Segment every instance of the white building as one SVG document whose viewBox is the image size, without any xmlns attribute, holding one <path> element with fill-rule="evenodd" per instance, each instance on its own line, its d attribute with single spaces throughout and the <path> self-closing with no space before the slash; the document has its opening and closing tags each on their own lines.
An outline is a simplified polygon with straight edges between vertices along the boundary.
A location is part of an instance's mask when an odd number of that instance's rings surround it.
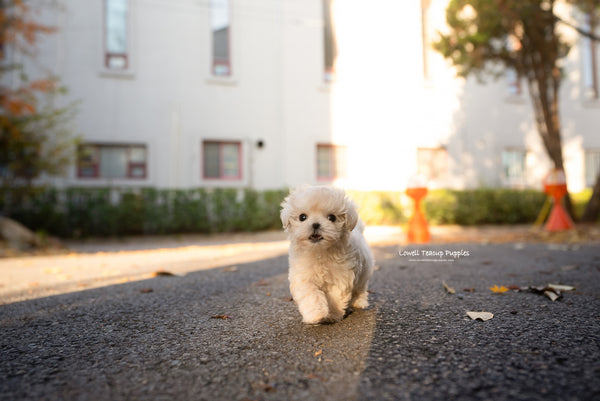
<svg viewBox="0 0 600 401">
<path fill-rule="evenodd" d="M 538 188 L 551 165 L 536 130 L 528 92 L 509 76 L 487 85 L 455 78 L 455 71 L 428 45 L 437 29 L 443 29 L 446 0 L 373 1 L 339 0 L 45 0 L 42 17 L 60 31 L 46 38 L 40 48 L 40 64 L 50 67 L 70 90 L 69 99 L 81 99 L 75 130 L 83 135 L 87 155 L 60 185 L 94 186 L 125 185 L 165 188 L 226 187 L 279 188 L 307 183 L 332 183 L 352 189 L 402 190 L 417 170 L 429 177 L 431 186 L 457 188 L 491 186 Z M 570 191 L 579 191 L 592 183 L 600 160 L 600 104 L 597 79 L 600 57 L 590 43 L 565 26 L 561 27 L 574 44 L 565 65 L 566 78 L 560 93 L 563 143 Z M 564 18 L 575 21 L 577 14 L 565 7 Z"/>
</svg>

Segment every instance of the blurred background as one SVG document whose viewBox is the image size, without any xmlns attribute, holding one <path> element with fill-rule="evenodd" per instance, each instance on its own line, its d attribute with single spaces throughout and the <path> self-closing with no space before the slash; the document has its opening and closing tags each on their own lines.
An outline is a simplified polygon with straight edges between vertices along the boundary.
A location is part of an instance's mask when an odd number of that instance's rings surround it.
<svg viewBox="0 0 600 401">
<path fill-rule="evenodd" d="M 348 189 L 361 205 L 368 224 L 403 224 L 409 202 L 403 194 L 411 177 L 423 176 L 429 191 L 424 210 L 432 223 L 473 224 L 534 222 L 546 198 L 542 181 L 551 168 L 563 168 L 571 195 L 568 208 L 575 219 L 584 213 L 600 170 L 600 103 L 598 85 L 600 58 L 596 47 L 598 1 L 511 1 L 391 0 L 94 0 L 3 0 L 0 7 L 3 21 L 1 51 L 2 156 L 0 162 L 2 215 L 22 222 L 31 229 L 67 237 L 153 233 L 255 230 L 278 227 L 278 207 L 288 188 L 304 184 L 336 185 Z M 546 110 L 552 110 L 561 143 L 553 144 L 544 139 L 538 87 L 525 61 L 529 45 L 525 20 L 510 21 L 508 17 L 525 9 L 540 13 L 557 51 L 548 75 L 561 80 Z M 496 33 L 493 24 L 507 29 Z"/>
</svg>

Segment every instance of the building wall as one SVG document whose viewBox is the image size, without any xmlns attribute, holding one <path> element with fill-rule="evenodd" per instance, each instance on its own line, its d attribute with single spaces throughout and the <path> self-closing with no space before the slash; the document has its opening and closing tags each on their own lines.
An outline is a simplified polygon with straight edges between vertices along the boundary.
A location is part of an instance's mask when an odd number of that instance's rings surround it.
<svg viewBox="0 0 600 401">
<path fill-rule="evenodd" d="M 130 68 L 124 73 L 114 73 L 103 68 L 103 1 L 57 0 L 46 4 L 42 17 L 59 28 L 59 33 L 45 39 L 40 48 L 39 60 L 57 73 L 70 91 L 69 99 L 81 99 L 75 130 L 88 142 L 146 144 L 148 153 L 146 178 L 131 180 L 77 179 L 75 166 L 61 185 L 138 185 L 171 188 L 227 186 L 265 189 L 313 183 L 331 183 L 350 188 L 370 190 L 401 190 L 417 171 L 417 148 L 446 149 L 448 167 L 442 175 L 430 181 L 429 186 L 461 188 L 487 186 L 541 187 L 541 180 L 551 166 L 538 136 L 525 81 L 520 94 L 509 94 L 508 78 L 482 85 L 473 79 L 455 79 L 455 72 L 440 55 L 429 49 L 423 57 L 421 1 L 404 2 L 343 0 L 332 2 L 338 47 L 335 81 L 324 80 L 323 0 L 231 0 L 231 76 L 221 77 L 211 75 L 211 41 L 209 1 L 131 0 L 129 20 Z M 565 161 L 571 191 L 585 188 L 584 154 L 586 149 L 600 150 L 600 102 L 587 100 L 582 92 L 580 39 L 567 29 L 575 44 L 564 65 L 566 77 L 561 93 L 561 112 Z M 202 177 L 202 140 L 237 141 L 241 144 L 242 178 L 235 180 L 212 180 Z M 329 180 L 318 180 L 316 147 L 322 143 L 347 147 L 347 176 Z M 517 182 L 505 180 L 502 167 L 502 152 L 508 149 L 525 150 L 526 176 Z M 444 10 L 448 0 L 432 0 L 427 17 L 429 33 L 444 28 Z M 564 9 L 566 18 L 578 17 L 570 9 Z"/>
</svg>

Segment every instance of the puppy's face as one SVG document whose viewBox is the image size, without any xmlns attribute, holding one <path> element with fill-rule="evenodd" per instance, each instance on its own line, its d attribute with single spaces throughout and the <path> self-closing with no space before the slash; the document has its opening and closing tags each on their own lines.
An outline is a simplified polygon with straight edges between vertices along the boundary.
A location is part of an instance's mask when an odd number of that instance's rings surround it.
<svg viewBox="0 0 600 401">
<path fill-rule="evenodd" d="M 325 187 L 305 187 L 292 192 L 282 203 L 281 218 L 284 229 L 288 232 L 291 241 L 300 246 L 323 246 L 328 247 L 347 236 L 357 223 L 358 217 L 354 204 L 346 198 L 343 190 Z"/>
</svg>

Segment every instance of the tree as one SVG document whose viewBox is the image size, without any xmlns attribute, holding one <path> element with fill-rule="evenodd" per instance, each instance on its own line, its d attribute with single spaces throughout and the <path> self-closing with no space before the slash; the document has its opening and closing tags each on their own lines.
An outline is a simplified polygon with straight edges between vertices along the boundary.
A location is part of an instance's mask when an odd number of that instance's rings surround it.
<svg viewBox="0 0 600 401">
<path fill-rule="evenodd" d="M 561 136 L 561 126 L 559 114 L 559 91 L 563 75 L 559 63 L 569 52 L 570 46 L 560 35 L 556 28 L 557 24 L 563 22 L 555 13 L 555 0 L 451 0 L 446 11 L 446 21 L 451 30 L 446 34 L 440 33 L 440 39 L 434 43 L 434 47 L 457 68 L 457 74 L 463 78 L 473 74 L 481 80 L 488 76 L 498 77 L 506 68 L 515 71 L 518 77 L 526 79 L 534 110 L 536 126 L 547 153 L 555 168 L 564 170 Z M 596 16 L 600 8 L 600 0 L 568 0 L 574 5 Z M 591 210 L 583 216 L 587 219 L 596 219 L 600 210 L 600 202 L 595 211 Z M 573 217 L 571 201 L 568 193 L 565 197 L 565 206 Z M 575 27 L 577 31 L 594 39 L 593 31 Z M 593 189 L 600 199 L 600 177 Z M 588 206 L 593 207 L 591 200 Z"/>
<path fill-rule="evenodd" d="M 50 75 L 41 79 L 31 80 L 27 74 L 25 68 L 17 60 L 35 58 L 36 44 L 42 35 L 55 33 L 55 28 L 34 21 L 34 12 L 24 0 L 0 0 L 0 150 L 0 197 L 6 214 L 10 214 L 10 205 L 32 190 L 33 180 L 45 174 L 52 175 L 60 174 L 67 165 L 71 163 L 75 141 L 71 136 L 68 124 L 75 111 L 74 103 L 61 108 L 54 106 L 58 96 L 65 93 L 65 88 L 60 87 L 58 79 Z"/>
</svg>

